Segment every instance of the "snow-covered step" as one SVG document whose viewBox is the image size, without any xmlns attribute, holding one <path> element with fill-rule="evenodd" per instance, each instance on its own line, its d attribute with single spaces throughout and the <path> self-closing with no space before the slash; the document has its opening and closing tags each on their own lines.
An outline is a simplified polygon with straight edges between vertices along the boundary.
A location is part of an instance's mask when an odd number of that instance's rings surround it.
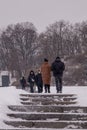
<svg viewBox="0 0 87 130">
<path fill-rule="evenodd" d="M 8 116 L 12 119 L 21 118 L 23 120 L 44 120 L 51 121 L 49 120 L 60 121 L 62 120 L 71 121 L 69 120 L 74 121 L 79 121 L 77 120 L 87 121 L 87 114 L 81 113 L 38 113 L 34 112 L 36 113 L 10 113 L 6 115 Z"/>
<path fill-rule="evenodd" d="M 12 129 L 8 128 L 9 129 L 5 128 L 7 129 L 0 129 L 1 130 L 62 130 L 64 129 L 59 129 L 47 128 L 10 128 Z M 70 129 L 68 129 L 68 130 L 72 130 Z M 80 130 L 78 129 L 76 129 L 76 130 Z M 87 129 L 83 129 L 86 130 L 87 130 Z M 81 130 L 83 130 L 82 128 Z M 67 129 L 66 129 L 66 130 L 67 130 Z M 74 130 L 75 130 L 75 129 L 74 129 Z"/>
<path fill-rule="evenodd" d="M 22 100 L 21 103 L 25 105 L 50 105 L 48 104 L 53 105 L 65 105 L 72 104 L 76 104 L 76 97 L 77 99 L 76 95 L 72 94 L 52 94 L 46 93 L 48 94 L 44 94 L 40 93 L 42 94 L 21 94 L 20 97 L 21 95 L 20 99 Z"/>
<path fill-rule="evenodd" d="M 64 94 L 60 93 L 59 95 L 59 93 L 57 94 L 45 93 L 30 93 L 28 94 L 20 94 L 20 96 L 25 97 L 34 97 L 32 98 L 39 97 L 45 97 L 43 98 L 50 97 L 54 98 L 57 97 L 71 97 L 76 96 L 74 97 L 78 96 L 74 94 Z"/>
<path fill-rule="evenodd" d="M 15 106 L 9 106 L 7 107 L 11 110 L 10 113 L 7 113 L 8 119 L 8 121 L 5 120 L 4 122 L 8 125 L 13 127 L 21 129 L 21 130 L 27 128 L 25 129 L 37 130 L 35 129 L 48 130 L 52 130 L 56 129 L 58 130 L 65 129 L 69 130 L 70 129 L 87 129 L 87 107 L 83 107 L 77 106 L 77 103 L 78 99 L 76 95 L 72 94 L 48 94 L 50 93 L 42 94 L 43 93 L 39 94 L 38 93 L 32 94 L 28 93 L 30 94 L 21 94 L 20 97 L 20 101 L 22 104 L 23 105 Z"/>
<path fill-rule="evenodd" d="M 45 94 L 39 93 L 41 94 L 21 94 L 20 97 L 21 95 L 20 99 L 22 100 L 21 103 L 25 105 L 65 105 L 76 104 L 77 102 L 76 101 L 76 97 L 77 99 L 76 95 L 72 94 L 48 94 L 50 93 Z"/>
<path fill-rule="evenodd" d="M 45 101 L 49 100 L 53 101 L 57 100 L 58 101 L 72 101 L 77 99 L 77 97 L 58 97 L 60 98 L 56 97 L 55 98 L 51 97 L 47 98 L 49 97 L 40 97 L 42 98 L 38 97 L 39 98 L 31 97 L 21 97 L 20 100 L 24 101 L 28 101 L 29 100 L 33 102 L 41 101 Z"/>
<path fill-rule="evenodd" d="M 1 130 L 65 130 L 60 128 L 58 128 L 60 129 L 56 128 L 8 128 L 4 129 L 0 129 Z M 87 130 L 87 129 L 80 129 L 81 130 Z M 74 129 L 74 130 L 78 130 L 78 129 Z M 70 129 L 68 129 L 68 130 L 72 130 Z M 74 126 L 73 125 L 73 127 L 74 127 Z M 66 129 L 66 130 L 67 130 L 67 129 Z"/>
<path fill-rule="evenodd" d="M 32 121 L 4 121 L 4 123 L 7 123 L 5 124 L 13 126 L 17 128 L 19 127 L 20 128 L 58 128 L 59 130 L 59 128 L 74 129 L 87 129 L 87 121 L 51 121 L 53 120 L 46 121 L 48 120 L 44 121 L 43 120 L 39 121 L 41 120 L 34 121 L 30 120 Z"/>
<path fill-rule="evenodd" d="M 18 112 L 16 111 L 21 112 L 43 112 L 41 113 L 46 112 L 55 112 L 58 113 L 56 112 L 61 113 L 87 113 L 87 107 L 77 106 L 73 106 L 71 105 L 67 106 L 63 106 L 59 105 L 61 106 L 53 105 L 16 105 L 18 106 L 14 105 L 11 105 L 7 107 L 13 111 L 14 111 Z"/>
<path fill-rule="evenodd" d="M 56 101 L 47 100 L 49 101 L 36 101 L 38 102 L 26 101 L 28 102 L 21 101 L 21 104 L 26 105 L 69 105 L 73 104 L 73 105 L 77 103 L 76 101 L 60 101 L 54 100 Z"/>
</svg>

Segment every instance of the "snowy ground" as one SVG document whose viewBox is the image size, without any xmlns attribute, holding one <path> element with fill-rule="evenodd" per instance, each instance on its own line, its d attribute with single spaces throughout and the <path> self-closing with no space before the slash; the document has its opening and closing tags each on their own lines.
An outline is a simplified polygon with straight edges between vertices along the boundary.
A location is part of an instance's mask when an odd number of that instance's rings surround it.
<svg viewBox="0 0 87 130">
<path fill-rule="evenodd" d="M 20 89 L 16 89 L 16 87 L 12 86 L 10 87 L 0 87 L 0 128 L 6 128 L 6 126 L 3 122 L 3 120 L 8 120 L 8 116 L 7 118 L 6 113 L 10 112 L 10 110 L 6 107 L 9 105 L 20 105 L 19 93 L 20 94 L 28 93 L 25 91 Z M 71 87 L 67 86 L 69 87 L 64 86 L 63 89 L 63 94 L 77 94 L 78 100 L 78 101 L 77 105 L 82 106 L 87 106 L 87 86 L 75 86 L 77 87 L 73 86 L 72 87 L 70 86 Z M 51 87 L 51 93 L 56 93 L 56 91 L 55 87 Z"/>
</svg>

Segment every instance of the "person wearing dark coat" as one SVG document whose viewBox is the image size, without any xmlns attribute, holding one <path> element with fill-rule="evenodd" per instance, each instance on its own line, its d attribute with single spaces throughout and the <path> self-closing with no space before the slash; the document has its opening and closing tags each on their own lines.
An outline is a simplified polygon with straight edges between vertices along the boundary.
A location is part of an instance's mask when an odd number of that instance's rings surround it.
<svg viewBox="0 0 87 130">
<path fill-rule="evenodd" d="M 40 70 L 38 70 L 38 73 L 36 75 L 36 84 L 38 88 L 38 93 L 42 93 L 43 91 L 43 84 L 42 75 Z"/>
<path fill-rule="evenodd" d="M 60 57 L 57 57 L 54 62 L 53 62 L 51 66 L 51 70 L 53 71 L 53 75 L 55 78 L 56 87 L 57 93 L 62 93 L 62 83 L 63 71 L 65 70 L 65 66 L 64 62 L 61 61 Z"/>
<path fill-rule="evenodd" d="M 34 89 L 35 79 L 35 75 L 33 70 L 31 70 L 29 76 L 28 75 L 28 80 L 30 87 L 30 92 L 33 93 L 34 93 Z"/>
<path fill-rule="evenodd" d="M 25 90 L 26 84 L 26 78 L 25 80 L 24 75 L 21 80 L 20 78 L 20 82 L 23 90 L 24 88 Z"/>
</svg>

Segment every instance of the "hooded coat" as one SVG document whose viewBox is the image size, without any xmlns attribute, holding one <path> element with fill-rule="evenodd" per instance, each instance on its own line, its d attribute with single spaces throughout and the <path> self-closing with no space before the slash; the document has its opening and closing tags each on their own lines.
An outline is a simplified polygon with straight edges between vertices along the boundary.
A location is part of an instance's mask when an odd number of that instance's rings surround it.
<svg viewBox="0 0 87 130">
<path fill-rule="evenodd" d="M 41 70 L 43 83 L 44 84 L 50 85 L 51 79 L 51 67 L 48 62 L 44 62 L 41 67 Z"/>
<path fill-rule="evenodd" d="M 56 77 L 57 76 L 63 76 L 63 72 L 65 69 L 65 64 L 59 59 L 61 58 L 56 58 L 56 60 L 52 63 L 51 70 L 53 71 L 53 75 Z"/>
</svg>

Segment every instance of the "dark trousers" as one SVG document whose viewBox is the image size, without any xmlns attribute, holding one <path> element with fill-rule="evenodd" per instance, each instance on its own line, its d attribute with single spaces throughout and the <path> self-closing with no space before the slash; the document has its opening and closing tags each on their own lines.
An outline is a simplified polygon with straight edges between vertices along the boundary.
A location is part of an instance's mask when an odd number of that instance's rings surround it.
<svg viewBox="0 0 87 130">
<path fill-rule="evenodd" d="M 22 89 L 25 90 L 25 84 L 22 84 Z"/>
<path fill-rule="evenodd" d="M 50 93 L 50 85 L 48 84 L 43 85 L 45 86 L 45 93 L 48 93 L 46 92 Z"/>
<path fill-rule="evenodd" d="M 38 89 L 38 93 L 42 93 L 43 91 L 43 85 L 41 84 L 39 84 L 37 85 Z"/>
<path fill-rule="evenodd" d="M 55 76 L 55 80 L 57 93 L 60 92 L 62 92 L 62 76 Z"/>
<path fill-rule="evenodd" d="M 30 83 L 30 92 L 33 93 L 34 93 L 34 83 Z"/>
</svg>

